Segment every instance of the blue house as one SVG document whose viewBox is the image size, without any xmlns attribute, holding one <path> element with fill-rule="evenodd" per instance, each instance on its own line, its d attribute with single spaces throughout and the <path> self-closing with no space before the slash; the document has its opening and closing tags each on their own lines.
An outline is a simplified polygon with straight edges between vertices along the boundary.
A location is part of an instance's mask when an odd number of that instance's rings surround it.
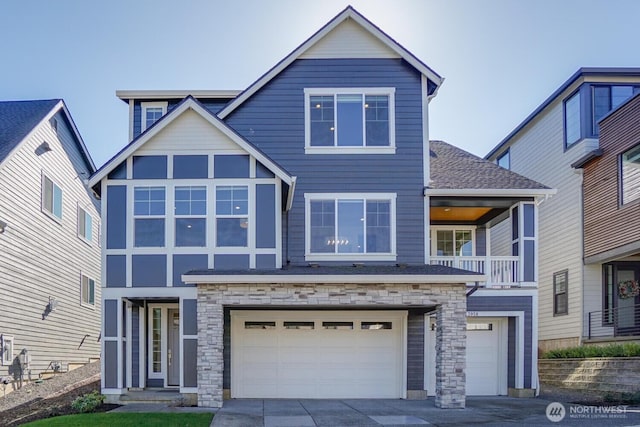
<svg viewBox="0 0 640 427">
<path fill-rule="evenodd" d="M 172 389 L 201 406 L 220 407 L 224 398 L 424 398 L 434 394 L 436 407 L 463 408 L 467 394 L 528 394 L 536 390 L 537 204 L 553 190 L 442 142 L 428 142 L 428 106 L 444 79 L 352 8 L 348 7 L 244 91 L 118 91 L 118 96 L 130 106 L 130 143 L 93 175 L 89 182 L 101 197 L 105 227 L 103 250 L 103 392 L 113 401 L 131 399 L 139 389 Z M 514 230 L 504 253 L 491 253 L 490 228 L 506 220 Z"/>
</svg>

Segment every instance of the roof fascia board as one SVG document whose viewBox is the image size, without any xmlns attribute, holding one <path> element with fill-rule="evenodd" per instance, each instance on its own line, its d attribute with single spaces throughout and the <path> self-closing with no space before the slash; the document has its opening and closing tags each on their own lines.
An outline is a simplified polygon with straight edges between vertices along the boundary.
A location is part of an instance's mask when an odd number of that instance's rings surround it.
<svg viewBox="0 0 640 427">
<path fill-rule="evenodd" d="M 197 102 L 194 98 L 190 97 L 171 111 L 162 119 L 147 130 L 110 160 L 95 174 L 90 178 L 89 183 L 90 187 L 94 186 L 98 183 L 117 165 L 129 157 L 148 141 L 156 135 L 183 113 L 189 109 L 191 109 L 199 114 L 211 124 L 246 151 L 257 159 L 287 184 L 291 185 L 292 177 L 290 176 L 277 165 L 262 153 L 242 139 L 241 137 L 231 130 L 221 121 L 217 119 Z"/>
<path fill-rule="evenodd" d="M 436 73 L 385 33 L 349 6 L 345 9 L 278 63 L 264 74 L 217 114 L 222 120 L 232 112 L 293 62 L 301 55 L 315 44 L 345 20 L 350 18 L 362 26 L 384 44 L 390 48 L 423 74 L 433 81 L 436 85 L 436 89 L 442 84 L 443 78 Z"/>
<path fill-rule="evenodd" d="M 119 90 L 115 92 L 117 97 L 124 101 L 131 99 L 160 99 L 177 98 L 182 99 L 190 95 L 196 98 L 206 98 L 210 99 L 221 98 L 234 98 L 243 91 L 237 90 L 179 90 Z"/>
<path fill-rule="evenodd" d="M 249 283 L 325 283 L 329 284 L 340 283 L 391 283 L 395 284 L 410 283 L 423 283 L 456 284 L 475 282 L 483 282 L 487 280 L 487 276 L 479 274 L 469 275 L 384 275 L 377 274 L 361 275 L 282 275 L 190 275 L 186 274 L 181 276 L 181 280 L 187 284 L 210 283 L 238 284 Z"/>
<path fill-rule="evenodd" d="M 541 196 L 548 196 L 556 194 L 557 190 L 555 189 L 479 189 L 434 189 L 424 188 L 424 196 L 462 196 L 481 197 L 512 196 L 516 197 L 520 196 L 524 197 Z"/>
<path fill-rule="evenodd" d="M 65 101 L 60 101 L 62 105 L 62 108 L 66 115 L 71 127 L 74 134 L 84 156 L 91 173 L 93 173 L 96 171 L 96 167 L 84 142 L 71 115 L 64 102 Z"/>
</svg>

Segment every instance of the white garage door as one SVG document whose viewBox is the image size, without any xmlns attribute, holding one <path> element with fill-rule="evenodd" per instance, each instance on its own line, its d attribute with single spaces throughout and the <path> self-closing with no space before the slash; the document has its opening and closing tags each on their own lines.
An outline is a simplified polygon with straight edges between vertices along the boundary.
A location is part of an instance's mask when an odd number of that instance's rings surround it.
<svg viewBox="0 0 640 427">
<path fill-rule="evenodd" d="M 466 394 L 471 396 L 478 395 L 507 395 L 507 359 L 506 318 L 492 318 L 474 317 L 467 320 L 467 348 L 466 371 Z M 429 323 L 429 354 L 428 395 L 435 395 L 435 328 L 433 327 L 435 320 L 431 319 Z"/>
<path fill-rule="evenodd" d="M 406 311 L 235 311 L 231 311 L 231 394 L 235 398 L 405 398 L 405 363 Z"/>
</svg>

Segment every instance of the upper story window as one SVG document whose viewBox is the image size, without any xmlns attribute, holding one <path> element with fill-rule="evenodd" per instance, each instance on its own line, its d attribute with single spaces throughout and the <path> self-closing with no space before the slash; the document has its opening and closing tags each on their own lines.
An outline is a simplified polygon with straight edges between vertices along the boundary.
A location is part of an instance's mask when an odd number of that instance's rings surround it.
<svg viewBox="0 0 640 427">
<path fill-rule="evenodd" d="M 599 128 L 598 123 L 605 115 L 628 99 L 640 90 L 640 87 L 636 87 L 628 85 L 603 86 L 599 85 L 592 88 L 592 99 L 593 135 L 599 135 Z"/>
<path fill-rule="evenodd" d="M 81 275 L 81 304 L 84 305 L 95 306 L 95 281 L 92 279 L 84 275 Z"/>
<path fill-rule="evenodd" d="M 437 256 L 474 256 L 474 233 L 473 229 L 436 229 L 434 237 L 432 233 L 432 253 Z"/>
<path fill-rule="evenodd" d="M 142 102 L 141 105 L 142 114 L 141 119 L 141 132 L 143 132 L 152 125 L 158 120 L 166 113 L 167 109 L 167 102 Z"/>
<path fill-rule="evenodd" d="M 626 204 L 636 200 L 640 199 L 640 144 L 621 154 L 621 173 L 619 181 L 621 188 L 621 198 L 622 204 Z"/>
<path fill-rule="evenodd" d="M 78 236 L 80 237 L 88 242 L 92 242 L 92 217 L 87 211 L 80 207 L 78 207 Z"/>
<path fill-rule="evenodd" d="M 395 88 L 354 88 L 328 89 L 314 88 L 305 90 L 305 152 L 310 153 L 395 153 L 395 127 L 394 96 Z"/>
<path fill-rule="evenodd" d="M 568 148 L 577 142 L 581 139 L 581 130 L 582 126 L 581 121 L 581 93 L 578 92 L 565 101 L 564 106 L 565 141 L 566 148 Z"/>
<path fill-rule="evenodd" d="M 42 210 L 60 220 L 62 219 L 62 190 L 58 185 L 45 175 L 42 176 Z"/>
<path fill-rule="evenodd" d="M 498 166 L 499 166 L 506 169 L 510 169 L 510 149 L 506 149 L 508 150 L 506 151 L 497 158 L 497 162 Z"/>
<path fill-rule="evenodd" d="M 249 224 L 248 217 L 248 186 L 216 186 L 216 246 L 221 247 L 248 247 L 248 228 Z"/>
<path fill-rule="evenodd" d="M 379 194 L 305 194 L 306 208 L 306 260 L 330 260 L 334 259 L 359 260 L 395 260 L 395 194 Z"/>
<path fill-rule="evenodd" d="M 206 246 L 206 207 L 207 199 L 205 186 L 181 186 L 175 188 L 175 247 L 202 247 Z"/>
<path fill-rule="evenodd" d="M 165 246 L 165 187 L 134 187 L 134 247 L 161 247 Z"/>
</svg>

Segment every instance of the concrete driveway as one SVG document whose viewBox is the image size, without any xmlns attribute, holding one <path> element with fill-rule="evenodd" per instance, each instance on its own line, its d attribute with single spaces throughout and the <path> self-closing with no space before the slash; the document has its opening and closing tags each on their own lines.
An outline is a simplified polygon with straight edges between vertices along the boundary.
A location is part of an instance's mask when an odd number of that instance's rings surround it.
<svg viewBox="0 0 640 427">
<path fill-rule="evenodd" d="M 640 425 L 640 408 L 585 406 L 566 403 L 561 406 L 554 404 L 551 417 L 557 421 L 553 422 L 546 416 L 547 407 L 551 402 L 540 398 L 522 399 L 503 397 L 467 397 L 467 409 L 442 410 L 435 407 L 433 398 L 421 401 L 411 400 L 364 399 L 333 400 L 257 399 L 241 399 L 225 400 L 223 408 L 216 413 L 211 427 L 295 427 L 318 426 L 411 426 L 430 425 L 443 426 L 460 425 L 508 426 L 521 425 L 535 426 L 539 425 L 624 426 Z"/>
</svg>

